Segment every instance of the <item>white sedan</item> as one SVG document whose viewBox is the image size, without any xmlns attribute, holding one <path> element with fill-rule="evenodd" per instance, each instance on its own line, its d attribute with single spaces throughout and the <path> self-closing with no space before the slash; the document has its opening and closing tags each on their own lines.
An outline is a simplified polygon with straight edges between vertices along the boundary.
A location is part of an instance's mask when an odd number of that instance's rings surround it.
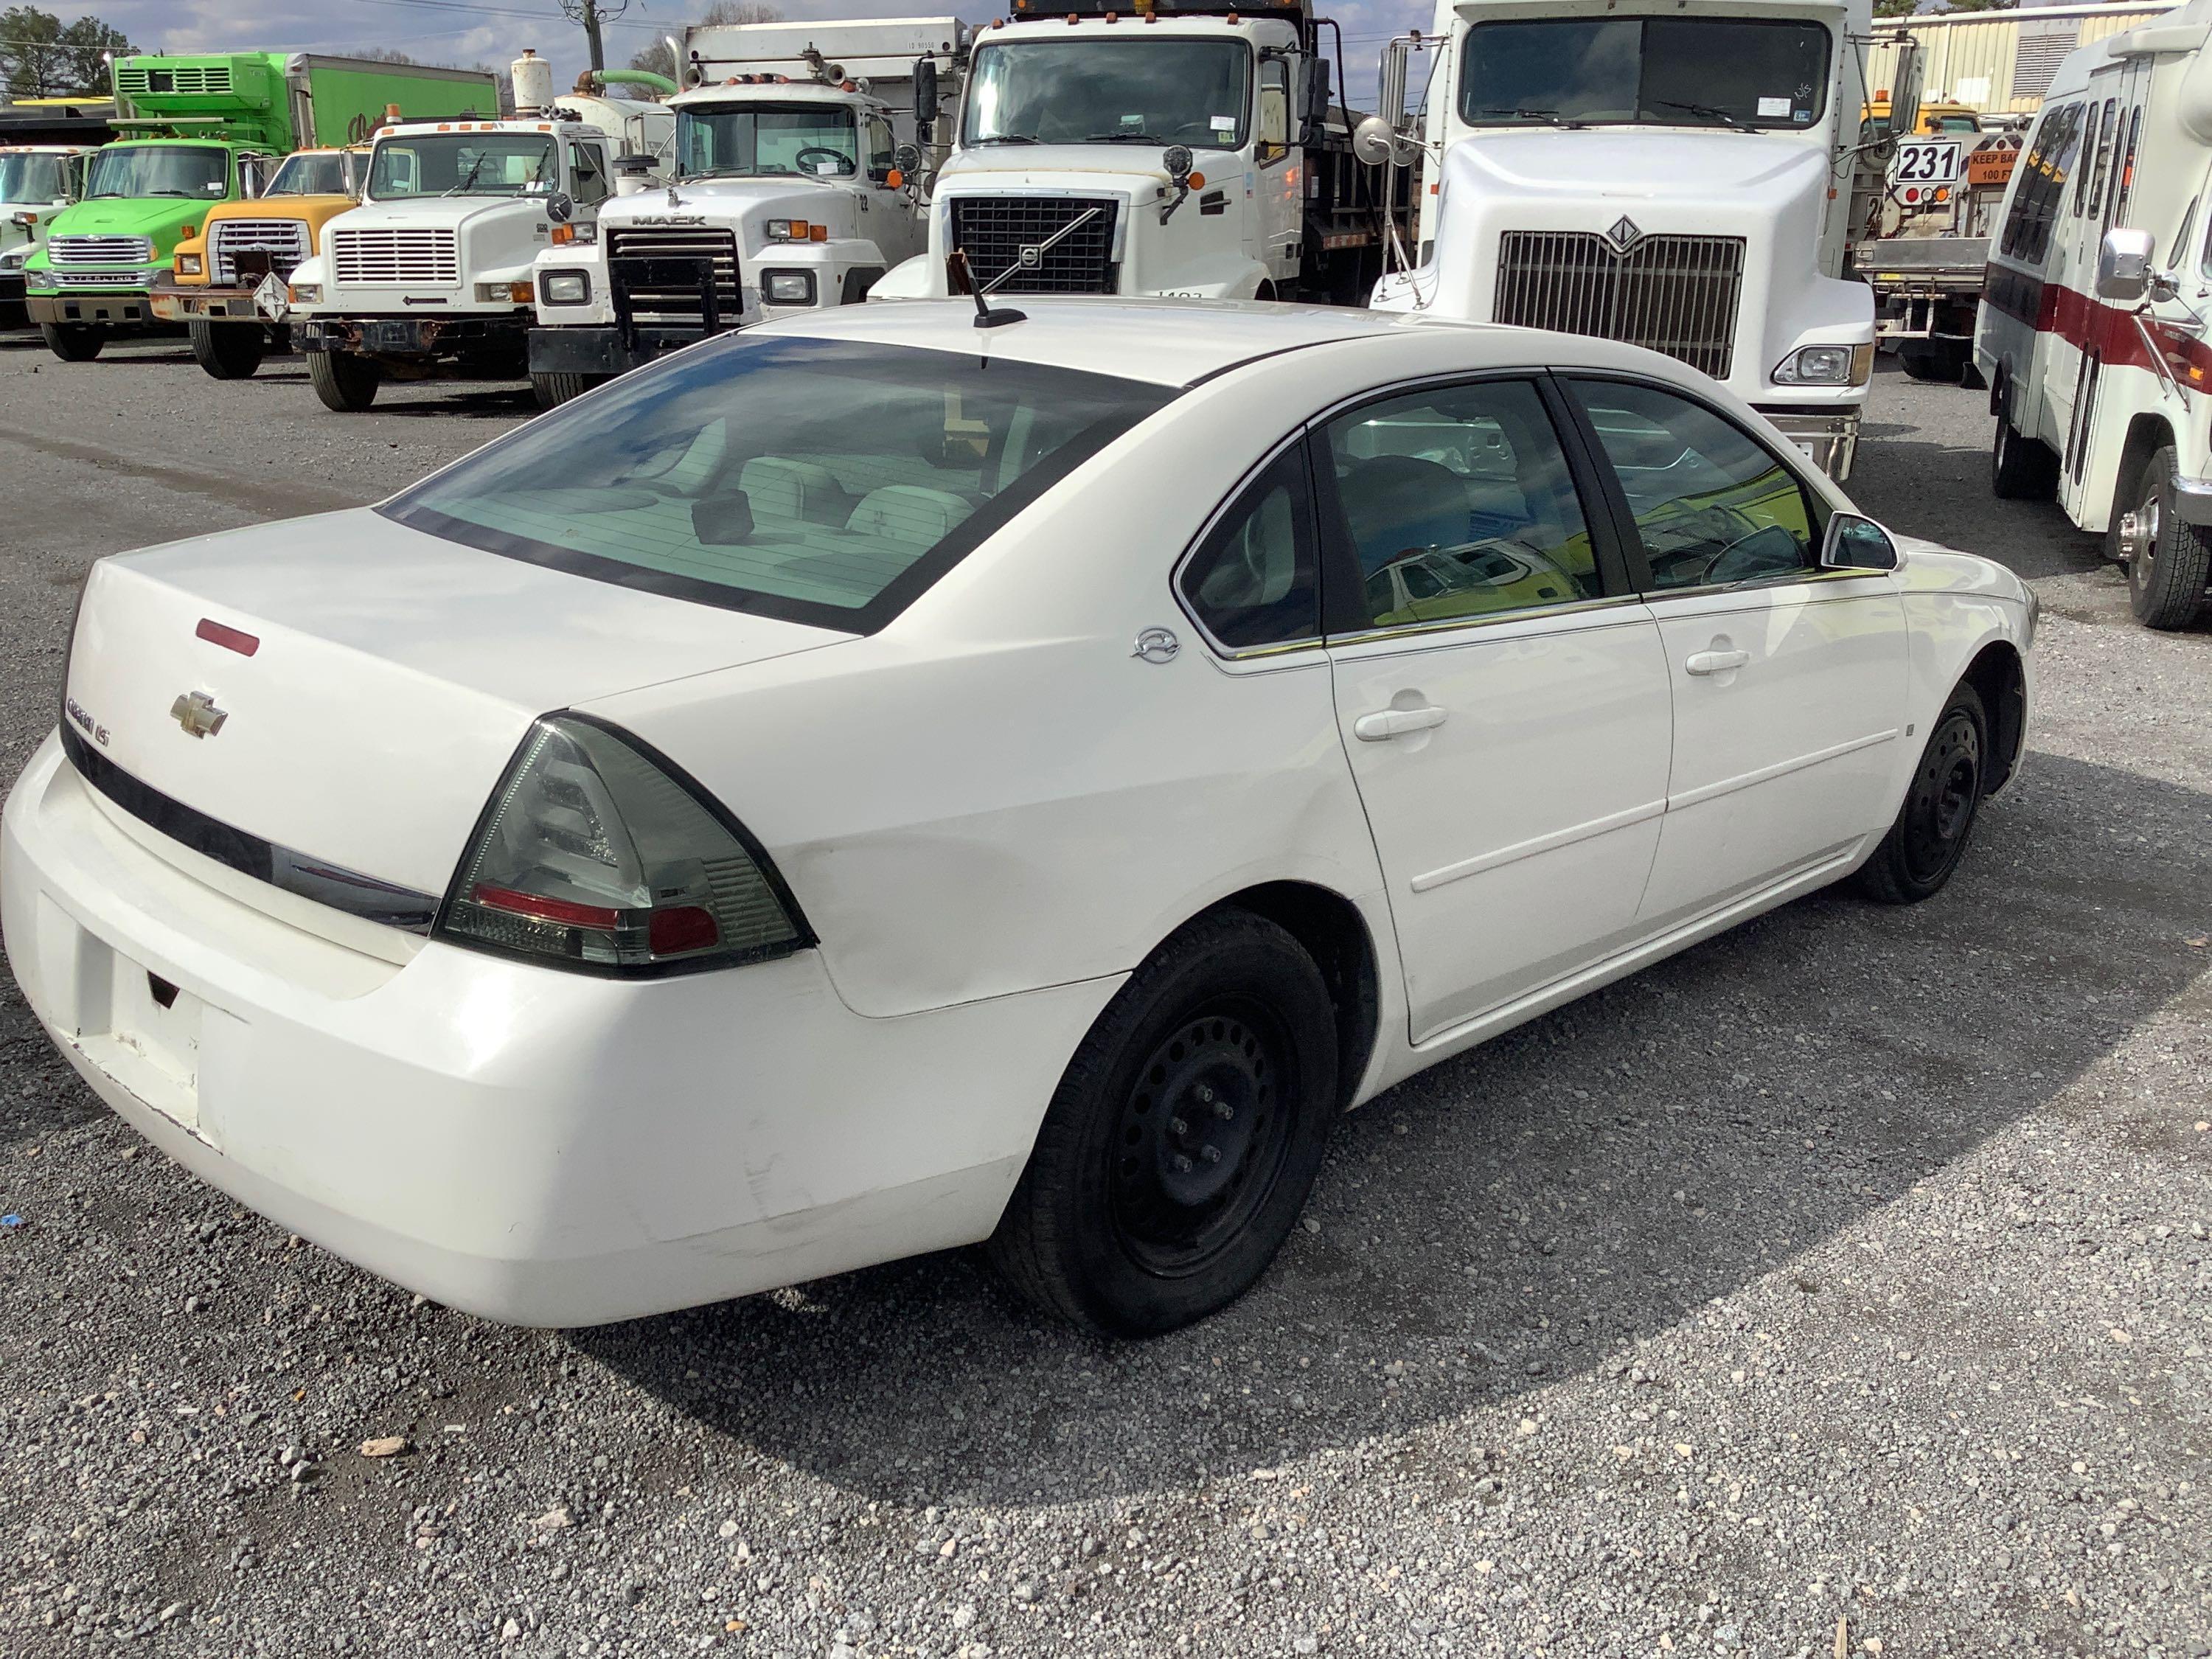
<svg viewBox="0 0 2212 1659">
<path fill-rule="evenodd" d="M 1336 1113 L 1484 1039 L 1776 905 L 1844 878 L 1893 902 L 1933 895 L 1954 871 L 1980 804 L 2020 763 L 2031 699 L 2033 600 L 2003 568 L 1885 533 L 1734 397 L 1675 362 L 1603 341 L 1359 312 L 1023 298 L 1024 317 L 983 329 L 966 301 L 814 313 L 705 343 L 548 415 L 377 507 L 198 538 L 99 562 L 76 619 L 61 720 L 6 803 L 0 915 L 16 977 L 55 1042 L 114 1110 L 179 1163 L 284 1225 L 436 1300 L 507 1322 L 574 1325 L 654 1313 L 979 1240 L 1038 1304 L 1100 1332 L 1153 1334 L 1214 1311 L 1255 1283 L 1297 1220 Z"/>
</svg>

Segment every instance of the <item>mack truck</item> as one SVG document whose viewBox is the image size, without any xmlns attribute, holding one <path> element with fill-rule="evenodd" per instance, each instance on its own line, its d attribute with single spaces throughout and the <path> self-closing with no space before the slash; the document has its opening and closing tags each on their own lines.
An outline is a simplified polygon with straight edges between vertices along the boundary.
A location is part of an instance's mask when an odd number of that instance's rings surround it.
<svg viewBox="0 0 2212 1659">
<path fill-rule="evenodd" d="M 668 351 L 758 317 L 861 301 L 890 268 L 920 253 L 926 243 L 921 173 L 944 155 L 937 131 L 944 105 L 956 100 L 967 43 L 964 25 L 949 17 L 692 27 L 684 33 L 677 58 L 684 88 L 669 101 L 676 119 L 676 164 L 665 191 L 622 196 L 601 208 L 595 231 L 539 253 L 528 368 L 540 404 L 549 407 Z"/>
<path fill-rule="evenodd" d="M 516 378 L 526 373 L 538 253 L 592 234 L 599 210 L 619 189 L 641 190 L 666 174 L 677 118 L 661 101 L 611 95 L 611 88 L 632 84 L 673 94 L 675 83 L 646 70 L 586 70 L 573 92 L 556 95 L 548 64 L 531 51 L 511 66 L 517 113 L 500 119 L 399 123 L 375 133 L 360 205 L 331 221 L 320 247 L 293 269 L 286 299 L 293 344 L 304 352 L 314 392 L 331 410 L 352 413 L 369 408 L 386 379 L 426 380 L 453 368 Z"/>
<path fill-rule="evenodd" d="M 1433 33 L 1395 38 L 1384 50 L 1380 113 L 1358 135 L 1362 155 L 1386 175 L 1413 158 L 1432 168 L 1409 265 L 1377 284 L 1375 307 L 1600 336 L 1650 347 L 1696 367 L 1758 408 L 1832 477 L 1849 477 L 1873 365 L 1875 323 L 1872 290 L 1846 273 L 1850 234 L 1866 219 L 1860 155 L 1870 0 L 1437 0 Z M 1409 90 L 1426 111 L 1417 130 L 1406 121 Z"/>
<path fill-rule="evenodd" d="M 921 298 L 969 291 L 1360 301 L 1383 270 L 1384 247 L 1404 218 L 1407 173 L 1387 185 L 1355 160 L 1341 79 L 1341 33 L 1334 59 L 1324 52 L 1324 32 L 1336 27 L 1304 4 L 1242 6 L 1223 0 L 1163 0 L 1129 9 L 1119 0 L 1013 0 L 1013 14 L 975 32 L 951 151 L 930 183 L 927 249 L 877 283 L 872 300 Z"/>
<path fill-rule="evenodd" d="M 90 162 L 82 200 L 58 215 L 49 227 L 46 246 L 25 262 L 28 310 L 56 356 L 70 362 L 94 358 L 114 331 L 156 325 L 149 299 L 155 280 L 170 273 L 177 244 L 197 233 L 212 206 L 258 195 L 286 154 L 301 146 L 343 144 L 360 138 L 391 104 L 428 113 L 495 106 L 495 81 L 482 73 L 301 53 L 242 52 L 185 56 L 131 55 L 112 66 L 118 139 L 100 149 Z"/>
<path fill-rule="evenodd" d="M 112 100 L 71 98 L 24 100 L 0 106 L 0 328 L 26 324 L 24 265 L 42 244 L 52 220 L 82 195 L 86 167 L 92 151 L 112 137 Z"/>
</svg>

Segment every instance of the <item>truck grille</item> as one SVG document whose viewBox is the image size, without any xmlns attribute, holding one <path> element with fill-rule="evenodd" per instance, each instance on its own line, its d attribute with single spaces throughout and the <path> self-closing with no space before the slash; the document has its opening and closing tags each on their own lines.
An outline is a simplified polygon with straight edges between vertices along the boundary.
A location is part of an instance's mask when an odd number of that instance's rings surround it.
<svg viewBox="0 0 2212 1659">
<path fill-rule="evenodd" d="M 65 235 L 49 238 L 50 261 L 55 264 L 94 265 L 144 264 L 151 262 L 153 252 L 150 239 L 138 236 Z"/>
<path fill-rule="evenodd" d="M 224 284 L 239 281 L 239 255 L 250 252 L 266 256 L 268 269 L 284 277 L 307 255 L 307 234 L 305 222 L 290 219 L 218 220 L 211 234 L 210 264 L 212 280 Z"/>
<path fill-rule="evenodd" d="M 650 323 L 704 325 L 700 285 L 682 265 L 665 265 L 661 262 L 712 260 L 716 307 L 722 325 L 732 325 L 742 310 L 739 268 L 734 234 L 727 228 L 616 228 L 607 235 L 611 276 L 627 297 L 629 319 Z"/>
<path fill-rule="evenodd" d="M 333 276 L 338 285 L 402 286 L 432 285 L 450 288 L 459 283 L 457 234 L 450 229 L 337 229 L 332 232 Z"/>
<path fill-rule="evenodd" d="M 1644 236 L 1622 251 L 1601 235 L 1586 233 L 1507 232 L 1501 240 L 1494 321 L 1603 337 L 1656 349 L 1721 380 L 1730 373 L 1745 247 L 1741 238 L 1665 235 Z"/>
<path fill-rule="evenodd" d="M 228 64 L 205 65 L 177 65 L 154 70 L 118 66 L 112 71 L 117 92 L 125 97 L 151 94 L 223 94 L 232 90 L 231 70 Z"/>
<path fill-rule="evenodd" d="M 999 285 L 998 292 L 1109 294 L 1115 291 L 1117 273 L 1113 257 L 1119 203 L 1117 198 L 1065 197 L 1017 198 L 969 197 L 953 198 L 951 204 L 952 246 L 965 252 L 978 287 L 986 286 L 1008 270 L 1021 265 L 1023 249 L 1039 247 L 1090 210 L 1097 210 L 1086 222 Z"/>
</svg>

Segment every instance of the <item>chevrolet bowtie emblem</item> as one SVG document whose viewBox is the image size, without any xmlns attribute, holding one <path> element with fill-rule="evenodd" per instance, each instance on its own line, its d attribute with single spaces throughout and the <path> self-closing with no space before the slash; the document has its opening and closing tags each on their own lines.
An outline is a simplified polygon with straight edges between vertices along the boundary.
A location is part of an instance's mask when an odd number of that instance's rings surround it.
<svg viewBox="0 0 2212 1659">
<path fill-rule="evenodd" d="M 195 691 L 179 696 L 173 704 L 169 714 L 186 732 L 198 740 L 219 733 L 228 717 L 228 712 L 217 708 L 211 697 L 204 692 Z"/>
</svg>

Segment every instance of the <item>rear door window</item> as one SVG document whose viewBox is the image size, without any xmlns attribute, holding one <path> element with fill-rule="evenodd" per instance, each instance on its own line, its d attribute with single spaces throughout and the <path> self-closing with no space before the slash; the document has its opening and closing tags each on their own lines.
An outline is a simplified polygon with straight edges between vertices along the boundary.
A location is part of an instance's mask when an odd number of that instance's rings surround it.
<svg viewBox="0 0 2212 1659">
<path fill-rule="evenodd" d="M 880 628 L 974 546 L 1106 443 L 1167 403 L 1175 388 L 963 353 L 791 337 L 738 335 L 667 360 L 489 446 L 378 509 L 400 523 L 495 553 L 670 595 L 856 633 Z"/>
</svg>

